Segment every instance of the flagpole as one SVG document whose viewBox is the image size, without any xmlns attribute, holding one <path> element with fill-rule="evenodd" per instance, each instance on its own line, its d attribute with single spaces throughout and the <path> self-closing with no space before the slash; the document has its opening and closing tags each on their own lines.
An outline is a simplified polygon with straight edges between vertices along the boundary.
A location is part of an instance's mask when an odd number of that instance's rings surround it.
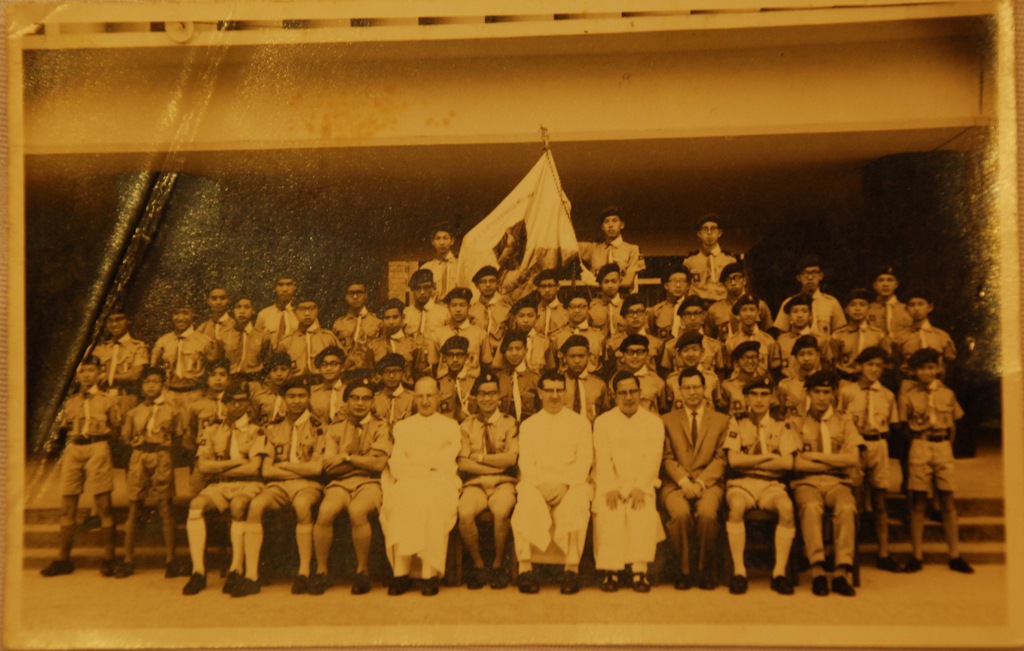
<svg viewBox="0 0 1024 651">
<path fill-rule="evenodd" d="M 550 135 L 548 130 L 544 125 L 540 125 L 540 135 L 542 140 L 544 153 L 548 158 L 553 170 L 555 169 L 553 158 L 550 145 Z M 572 223 L 571 211 L 565 205 L 564 198 L 564 192 L 561 184 L 560 177 L 556 172 L 555 177 L 558 188 L 559 196 L 571 225 Z M 578 247 L 575 255 L 578 261 L 580 275 L 582 274 L 583 264 L 582 257 Z M 577 282 L 576 273 L 574 273 L 571 282 L 571 287 L 575 289 Z"/>
</svg>

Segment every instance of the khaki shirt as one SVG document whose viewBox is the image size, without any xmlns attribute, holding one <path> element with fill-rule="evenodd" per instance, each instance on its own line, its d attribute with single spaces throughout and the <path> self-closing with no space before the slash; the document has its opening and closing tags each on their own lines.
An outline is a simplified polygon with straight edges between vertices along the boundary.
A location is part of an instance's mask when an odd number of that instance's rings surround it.
<svg viewBox="0 0 1024 651">
<path fill-rule="evenodd" d="M 225 358 L 231 363 L 231 374 L 258 374 L 264 370 L 264 362 L 272 352 L 270 337 L 267 333 L 254 327 L 250 322 L 241 332 L 236 328 L 221 331 L 221 340 Z"/>
<path fill-rule="evenodd" d="M 460 458 L 470 458 L 482 452 L 486 454 L 499 454 L 507 452 L 515 452 L 518 457 L 518 425 L 511 417 L 496 411 L 486 423 L 479 412 L 461 423 L 461 443 Z M 502 483 L 516 482 L 517 468 L 513 465 L 500 474 L 490 475 L 476 475 L 465 472 L 460 472 L 466 486 L 492 486 Z"/>
<path fill-rule="evenodd" d="M 143 444 L 152 444 L 170 447 L 175 439 L 181 439 L 184 431 L 183 415 L 166 400 L 165 396 L 161 395 L 152 405 L 142 402 L 128 412 L 122 427 L 122 441 L 133 447 L 137 447 Z"/>
<path fill-rule="evenodd" d="M 896 397 L 891 391 L 877 382 L 866 388 L 859 382 L 851 382 L 843 385 L 839 393 L 838 408 L 840 412 L 849 415 L 862 435 L 878 435 L 888 433 L 891 425 L 900 421 Z M 869 413 L 869 403 L 871 408 Z"/>
<path fill-rule="evenodd" d="M 394 394 L 389 396 L 385 390 L 379 391 L 374 395 L 372 409 L 374 416 L 387 424 L 391 425 L 414 414 L 415 410 L 414 393 L 406 387 L 401 385 L 396 390 Z"/>
<path fill-rule="evenodd" d="M 231 424 L 222 421 L 210 423 L 201 430 L 198 440 L 197 458 L 219 461 L 233 459 L 240 459 L 249 460 L 258 455 L 265 453 L 265 439 L 259 426 L 249 421 L 248 417 L 244 415 Z"/>
<path fill-rule="evenodd" d="M 364 306 L 357 316 L 349 313 L 335 320 L 332 326 L 332 330 L 337 339 L 339 347 L 347 354 L 347 367 L 372 368 L 372 359 L 368 359 L 367 351 L 370 342 L 380 337 L 381 327 L 381 320 Z"/>
<path fill-rule="evenodd" d="M 865 443 L 853 422 L 848 416 L 830 408 L 820 422 L 809 414 L 802 418 L 789 421 L 799 434 L 802 452 L 823 452 L 823 445 L 821 427 L 822 422 L 827 424 L 833 454 L 844 454 L 859 450 Z M 795 486 L 805 482 L 802 478 L 824 474 L 839 477 L 841 483 L 852 484 L 861 478 L 862 473 L 859 463 L 849 468 L 822 472 L 803 473 L 792 481 L 791 485 Z"/>
<path fill-rule="evenodd" d="M 541 305 L 538 306 L 538 318 L 534 328 L 539 333 L 545 335 L 549 340 L 559 331 L 567 325 L 569 318 L 567 310 L 557 298 L 550 302 L 547 306 Z"/>
<path fill-rule="evenodd" d="M 188 390 L 201 387 L 205 376 L 207 361 L 213 358 L 214 350 L 214 340 L 190 328 L 180 335 L 174 332 L 168 333 L 158 339 L 152 353 L 152 366 L 167 370 L 167 388 Z"/>
<path fill-rule="evenodd" d="M 865 321 L 860 328 L 848 324 L 834 331 L 831 336 L 830 343 L 832 349 L 834 366 L 836 370 L 851 374 L 856 372 L 856 366 L 855 361 L 860 352 L 869 347 L 875 346 L 883 348 L 887 353 L 891 353 L 891 345 L 889 339 L 882 330 Z"/>
<path fill-rule="evenodd" d="M 71 396 L 66 403 L 62 415 L 61 427 L 68 430 L 68 438 L 109 436 L 113 430 L 121 425 L 120 402 L 116 399 L 101 391 L 95 386 L 85 393 L 79 392 Z"/>
<path fill-rule="evenodd" d="M 735 257 L 721 250 L 718 244 L 708 253 L 696 251 L 684 259 L 683 264 L 690 272 L 693 292 L 703 299 L 716 301 L 724 299 L 727 293 L 725 287 L 720 281 L 720 275 L 723 268 L 727 265 L 738 261 Z"/>
<path fill-rule="evenodd" d="M 778 342 L 768 334 L 755 326 L 753 333 L 749 336 L 741 330 L 736 332 L 725 342 L 723 356 L 727 368 L 733 368 L 732 353 L 741 343 L 748 341 L 757 341 L 760 345 L 757 375 L 766 375 L 771 371 L 782 366 L 782 359 Z"/>
<path fill-rule="evenodd" d="M 739 318 L 732 313 L 732 308 L 738 298 L 726 297 L 712 304 L 708 310 L 705 330 L 707 334 L 723 342 L 740 328 Z M 759 309 L 760 319 L 757 325 L 762 330 L 766 331 L 773 326 L 773 319 L 770 310 L 764 300 L 759 300 Z"/>
<path fill-rule="evenodd" d="M 116 341 L 109 339 L 93 347 L 93 353 L 100 361 L 100 385 L 107 388 L 127 389 L 135 384 L 112 379 L 114 374 L 125 374 L 130 372 L 134 369 L 141 371 L 150 361 L 147 345 L 143 342 L 133 338 L 127 333 Z M 115 368 L 110 369 L 112 360 Z"/>
<path fill-rule="evenodd" d="M 964 417 L 964 412 L 957 400 L 953 391 L 936 379 L 930 389 L 915 382 L 902 391 L 898 400 L 899 420 L 907 423 L 911 432 L 926 432 L 932 430 L 953 430 L 956 421 Z"/>
<path fill-rule="evenodd" d="M 723 450 L 740 452 L 751 455 L 771 454 L 782 457 L 793 455 L 801 449 L 802 445 L 800 437 L 789 421 L 778 421 L 766 414 L 759 425 L 749 418 L 731 419 L 727 436 L 723 446 Z M 743 477 L 747 476 L 774 479 L 782 479 L 788 471 L 730 467 L 730 478 Z"/>
<path fill-rule="evenodd" d="M 296 443 L 295 460 L 299 462 L 307 462 L 322 458 L 323 445 L 322 438 L 324 433 L 322 423 L 308 411 L 295 421 L 294 426 L 297 431 L 293 433 L 293 422 L 287 418 L 265 426 L 267 446 L 267 455 L 273 455 L 273 463 L 286 462 L 292 460 L 292 443 Z"/>
<path fill-rule="evenodd" d="M 324 447 L 323 456 L 327 457 L 346 454 L 357 456 L 364 456 L 376 451 L 389 458 L 393 448 L 391 429 L 387 423 L 370 414 L 357 424 L 348 418 L 335 422 L 328 426 L 322 440 Z M 341 475 L 328 476 L 331 480 L 340 482 L 343 487 L 351 491 L 366 483 L 380 483 L 380 474 L 353 466 Z"/>
<path fill-rule="evenodd" d="M 867 320 L 870 324 L 883 330 L 891 341 L 912 328 L 913 321 L 906 308 L 906 304 L 893 297 L 892 301 L 888 302 L 877 299 L 868 306 Z"/>
<path fill-rule="evenodd" d="M 304 377 L 312 375 L 319 375 L 319 371 L 315 367 L 315 358 L 324 349 L 331 346 L 338 346 L 339 342 L 333 333 L 320 327 L 318 323 L 313 323 L 305 333 L 296 331 L 282 339 L 277 348 L 278 352 L 282 352 L 288 354 L 292 361 L 293 365 L 292 377 Z"/>
</svg>

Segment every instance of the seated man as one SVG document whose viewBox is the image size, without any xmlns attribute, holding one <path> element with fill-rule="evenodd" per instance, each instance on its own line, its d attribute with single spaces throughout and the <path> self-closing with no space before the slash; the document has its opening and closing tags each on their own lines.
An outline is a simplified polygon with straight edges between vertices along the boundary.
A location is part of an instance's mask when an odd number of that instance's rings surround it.
<svg viewBox="0 0 1024 651">
<path fill-rule="evenodd" d="M 605 573 L 600 588 L 606 592 L 618 590 L 619 572 L 629 565 L 632 573 L 632 588 L 638 592 L 649 592 L 651 587 L 647 573 L 648 566 L 654 559 L 657 544 L 666 537 L 656 505 L 656 491 L 664 446 L 664 425 L 658 416 L 642 408 L 640 381 L 629 372 L 619 372 L 610 380 L 616 407 L 597 418 L 594 425 L 594 473 L 596 497 L 593 503 L 595 557 L 597 569 Z"/>
<path fill-rule="evenodd" d="M 662 502 L 669 515 L 668 534 L 679 557 L 681 575 L 674 585 L 677 590 L 686 590 L 693 586 L 691 555 L 692 542 L 695 534 L 697 543 L 696 566 L 698 571 L 697 586 L 708 591 L 717 585 L 710 569 L 719 528 L 718 516 L 723 494 L 722 480 L 725 468 L 723 445 L 727 434 L 729 417 L 716 411 L 705 401 L 703 373 L 695 367 L 680 371 L 679 383 L 683 407 L 662 416 L 666 438 L 664 451 L 661 496 Z"/>
<path fill-rule="evenodd" d="M 445 571 L 448 537 L 456 521 L 461 482 L 457 474 L 457 459 L 461 446 L 461 435 L 458 422 L 437 412 L 439 399 L 437 381 L 427 375 L 416 382 L 414 389 L 418 413 L 396 423 L 393 430 L 394 444 L 392 453 L 382 479 L 383 499 L 380 520 L 385 538 L 386 551 L 395 576 L 388 590 L 389 595 L 403 595 L 412 585 L 411 573 L 413 556 L 419 557 L 424 582 L 421 588 L 422 595 L 433 596 L 439 592 L 439 578 Z"/>
<path fill-rule="evenodd" d="M 516 481 L 518 453 L 518 427 L 515 419 L 498 411 L 499 395 L 499 377 L 491 371 L 485 371 L 477 378 L 471 390 L 480 410 L 461 424 L 462 445 L 458 460 L 458 467 L 463 480 L 462 494 L 459 503 L 459 531 L 466 548 L 473 560 L 473 567 L 467 579 L 468 589 L 480 589 L 489 580 L 493 589 L 506 588 L 510 581 L 509 573 L 504 567 L 505 548 L 510 530 L 510 517 L 516 502 Z M 495 553 L 489 577 L 485 570 L 485 564 L 480 549 L 476 519 L 486 509 L 493 515 Z"/>
<path fill-rule="evenodd" d="M 583 416 L 563 406 L 566 383 L 565 376 L 555 371 L 549 371 L 541 378 L 540 387 L 543 409 L 522 423 L 520 433 L 520 480 L 517 486 L 518 502 L 511 520 L 519 569 L 518 587 L 520 592 L 530 594 L 539 592 L 539 583 L 532 569 L 532 546 L 545 551 L 552 542 L 565 554 L 565 569 L 561 588 L 562 594 L 573 594 L 580 590 L 578 570 L 590 517 L 591 487 L 588 480 L 593 458 L 593 446 L 590 422 Z"/>
<path fill-rule="evenodd" d="M 838 571 L 831 584 L 832 590 L 844 596 L 855 596 L 855 591 L 848 579 L 852 570 L 856 544 L 855 535 L 856 501 L 853 494 L 851 472 L 859 470 L 860 452 L 864 442 L 851 418 L 833 409 L 839 379 L 831 372 L 819 371 L 810 376 L 805 383 L 810 403 L 805 418 L 792 420 L 802 440 L 802 449 L 796 458 L 794 478 L 791 483 L 800 519 L 800 525 L 806 555 L 811 565 L 813 579 L 812 590 L 815 595 L 826 596 L 830 593 L 824 567 L 825 553 L 822 529 L 822 519 L 825 508 L 831 509 L 834 523 L 835 555 Z"/>
<path fill-rule="evenodd" d="M 745 594 L 748 585 L 744 560 L 746 533 L 744 516 L 749 509 L 760 509 L 775 512 L 778 518 L 775 534 L 775 563 L 771 585 L 772 590 L 784 595 L 793 594 L 793 587 L 786 574 L 786 567 L 795 533 L 793 506 L 783 482 L 787 472 L 793 468 L 794 456 L 802 444 L 790 424 L 774 420 L 769 414 L 773 389 L 770 377 L 760 376 L 746 383 L 743 389 L 747 404 L 746 418 L 732 418 L 723 448 L 726 452 L 730 475 L 726 487 L 726 501 L 729 509 L 726 528 L 734 570 L 729 587 L 732 594 Z"/>
<path fill-rule="evenodd" d="M 353 594 L 366 594 L 370 589 L 369 562 L 371 539 L 371 527 L 368 520 L 369 513 L 379 511 L 382 500 L 380 477 L 392 448 L 389 424 L 372 416 L 373 389 L 371 380 L 365 375 L 361 375 L 345 387 L 343 396 L 346 406 L 346 417 L 329 425 L 324 436 L 323 464 L 325 477 L 329 479 L 313 530 L 314 553 L 317 560 L 317 571 L 311 582 L 309 593 L 315 595 L 322 594 L 328 586 L 328 561 L 334 537 L 334 524 L 337 517 L 347 509 L 350 518 L 352 541 L 357 563 L 356 573 L 351 590 Z"/>
</svg>

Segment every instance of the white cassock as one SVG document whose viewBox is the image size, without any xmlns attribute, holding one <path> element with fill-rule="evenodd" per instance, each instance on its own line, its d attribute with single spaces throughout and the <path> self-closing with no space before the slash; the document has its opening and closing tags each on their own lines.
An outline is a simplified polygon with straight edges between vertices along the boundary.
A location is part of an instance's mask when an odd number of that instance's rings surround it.
<svg viewBox="0 0 1024 651">
<path fill-rule="evenodd" d="M 595 497 L 593 502 L 595 559 L 597 570 L 621 570 L 627 564 L 636 562 L 653 563 L 657 544 L 666 537 L 656 505 L 655 491 L 662 484 L 659 478 L 665 439 L 665 431 L 662 419 L 642 407 L 631 417 L 627 417 L 618 407 L 598 417 L 594 423 Z M 619 504 L 615 510 L 608 509 L 605 495 L 610 492 L 616 492 L 626 499 L 635 488 L 644 492 L 645 501 L 642 509 L 634 510 L 627 502 Z"/>
<path fill-rule="evenodd" d="M 455 420 L 436 413 L 427 417 L 417 414 L 397 422 L 393 428 L 394 448 L 382 477 L 383 500 L 380 517 L 388 557 L 393 567 L 395 555 L 419 557 L 424 564 L 444 573 L 449 533 L 457 520 L 457 508 L 461 485 L 457 472 L 457 457 L 461 448 L 461 430 Z"/>
<path fill-rule="evenodd" d="M 520 428 L 520 480 L 517 486 L 517 504 L 511 520 L 519 560 L 529 560 L 530 544 L 545 551 L 553 540 L 562 552 L 568 552 L 568 538 L 570 533 L 579 533 L 579 543 L 581 547 L 589 524 L 592 488 L 588 481 L 593 458 L 593 441 L 590 423 L 587 418 L 567 408 L 563 408 L 556 415 L 542 410 L 524 421 Z M 537 487 L 546 483 L 566 485 L 570 488 L 557 506 L 551 509 Z"/>
</svg>

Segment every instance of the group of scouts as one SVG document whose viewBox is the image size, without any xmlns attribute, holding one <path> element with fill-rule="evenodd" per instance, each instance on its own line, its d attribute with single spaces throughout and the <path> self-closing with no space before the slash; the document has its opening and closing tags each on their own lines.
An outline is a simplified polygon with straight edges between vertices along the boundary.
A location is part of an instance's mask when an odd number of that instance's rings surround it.
<svg viewBox="0 0 1024 651">
<path fill-rule="evenodd" d="M 510 534 L 518 563 L 516 585 L 525 594 L 541 588 L 532 561 L 564 563 L 561 592 L 580 590 L 579 566 L 590 521 L 601 590 L 650 591 L 649 565 L 666 533 L 675 551 L 674 588 L 715 589 L 714 563 L 722 513 L 733 568 L 729 592 L 746 592 L 745 515 L 753 509 L 776 513 L 771 589 L 783 595 L 794 591 L 786 570 L 798 524 L 816 595 L 852 595 L 858 489 L 862 484 L 876 523 L 879 569 L 896 572 L 920 571 L 926 509 L 936 488 L 953 571 L 972 572 L 958 549 L 952 442 L 962 409 L 942 379 L 956 352 L 949 336 L 928 321 L 934 305 L 925 293 L 898 293 L 894 269 L 880 269 L 867 289 L 853 289 L 842 302 L 818 289 L 824 275 L 818 259 L 808 256 L 795 271 L 800 291 L 784 301 L 774 321 L 765 303 L 749 293 L 744 265 L 720 249 L 720 221 L 712 214 L 697 224 L 700 249 L 663 275 L 664 300 L 648 308 L 634 290 L 645 263 L 637 247 L 622 240 L 622 212 L 612 208 L 599 216 L 605 241 L 583 245 L 582 260 L 596 272 L 597 294 L 573 285 L 560 302 L 558 273 L 541 271 L 535 292 L 510 304 L 499 291 L 499 269 L 485 266 L 473 275 L 473 288 L 457 286 L 452 232 L 441 227 L 432 236 L 436 256 L 411 275 L 409 306 L 392 298 L 372 313 L 366 305 L 367 284 L 351 281 L 345 291 L 346 312 L 325 330 L 314 297 L 297 294 L 293 278 L 277 279 L 274 303 L 258 312 L 249 297 L 231 301 L 223 287 L 208 292 L 210 319 L 195 327 L 192 308 L 179 306 L 171 315 L 173 331 L 159 338 L 152 349 L 130 335 L 125 313 L 108 315 L 106 340 L 95 346 L 77 369 L 78 390 L 61 412 L 68 439 L 61 466 L 62 502 L 59 557 L 41 572 L 48 577 L 73 572 L 70 556 L 79 496 L 89 476 L 106 545 L 103 576 L 131 576 L 137 520 L 145 499 L 156 500 L 163 521 L 168 577 L 189 575 L 185 595 L 205 589 L 206 513 L 229 511 L 232 557 L 223 591 L 239 597 L 260 592 L 259 562 L 265 512 L 294 509 L 299 566 L 292 593 L 322 594 L 329 586 L 328 563 L 338 515 L 348 512 L 356 561 L 353 594 L 370 591 L 371 514 L 378 514 L 393 575 L 388 594 L 406 593 L 418 575 L 423 595 L 437 594 L 454 525 L 473 564 L 465 573 L 468 588 L 504 588 L 514 581 L 503 560 Z M 889 555 L 886 495 L 890 485 L 888 439 L 898 435 L 910 441 L 904 483 L 910 494 L 912 557 L 901 563 Z M 192 568 L 174 558 L 172 450 L 194 451 L 192 499 L 186 519 Z M 110 442 L 132 448 L 127 470 L 129 508 L 123 561 L 115 561 Z M 493 521 L 495 554 L 488 564 L 482 555 L 476 519 L 486 511 Z M 834 520 L 834 571 L 828 576 L 822 523 L 827 510 Z"/>
</svg>

